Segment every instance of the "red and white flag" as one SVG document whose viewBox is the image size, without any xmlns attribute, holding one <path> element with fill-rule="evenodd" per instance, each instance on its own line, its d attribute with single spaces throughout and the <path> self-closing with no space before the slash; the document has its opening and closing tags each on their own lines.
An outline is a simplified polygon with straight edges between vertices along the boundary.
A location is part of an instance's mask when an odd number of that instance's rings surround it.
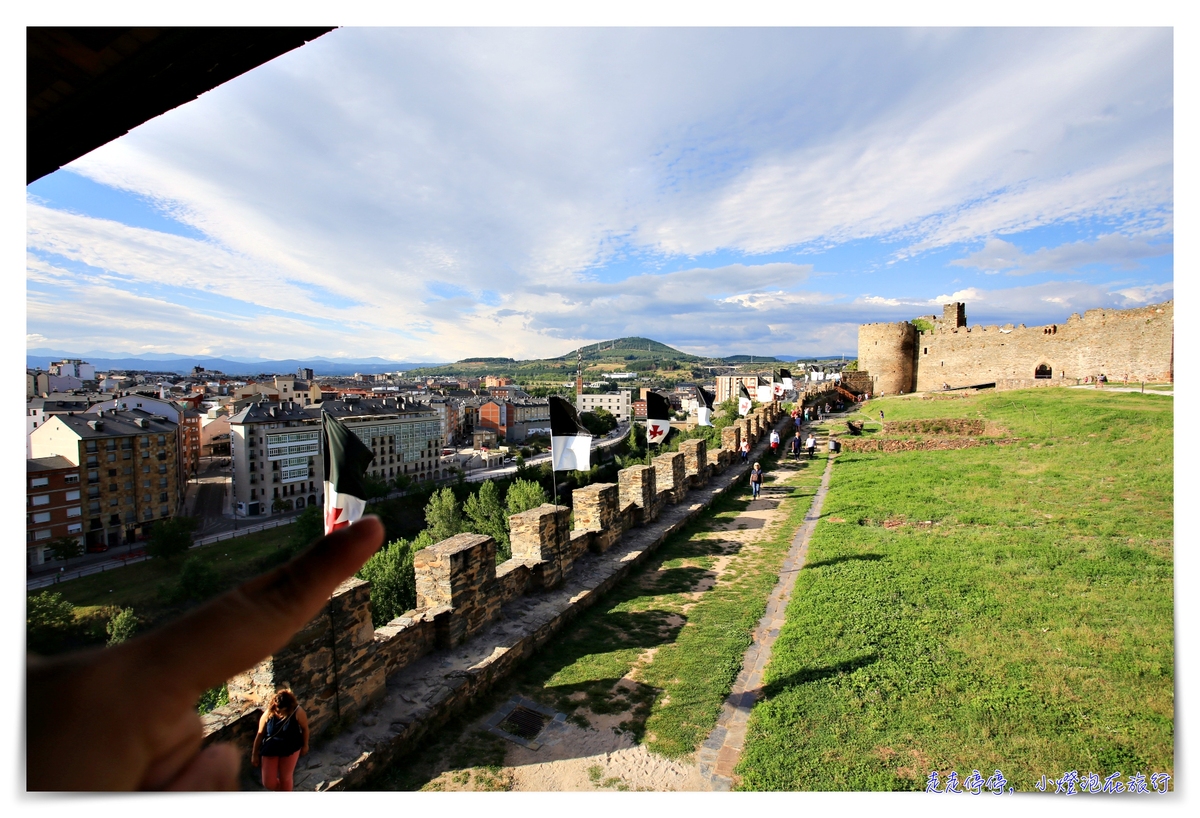
<svg viewBox="0 0 1200 818">
<path fill-rule="evenodd" d="M 364 480 L 367 468 L 374 458 L 373 452 L 352 432 L 345 425 L 328 413 L 322 411 L 322 452 L 324 464 L 324 530 L 326 534 L 347 526 L 361 518 L 365 509 L 366 499 Z"/>
<path fill-rule="evenodd" d="M 671 426 L 670 419 L 670 406 L 668 400 L 657 392 L 647 392 L 646 398 L 647 406 L 647 443 L 662 443 L 670 431 Z"/>
</svg>

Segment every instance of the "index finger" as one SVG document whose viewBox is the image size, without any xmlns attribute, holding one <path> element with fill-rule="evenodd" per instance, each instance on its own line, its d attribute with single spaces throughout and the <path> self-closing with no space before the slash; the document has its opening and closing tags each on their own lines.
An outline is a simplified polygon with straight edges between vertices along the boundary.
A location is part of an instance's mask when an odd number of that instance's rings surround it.
<svg viewBox="0 0 1200 818">
<path fill-rule="evenodd" d="M 352 525 L 319 539 L 312 547 L 284 565 L 248 581 L 165 626 L 127 644 L 129 649 L 139 652 L 139 663 L 149 677 L 144 683 L 184 693 L 193 698 L 279 650 L 326 605 L 337 586 L 359 569 L 384 541 L 384 527 L 377 516 L 366 516 Z"/>
</svg>

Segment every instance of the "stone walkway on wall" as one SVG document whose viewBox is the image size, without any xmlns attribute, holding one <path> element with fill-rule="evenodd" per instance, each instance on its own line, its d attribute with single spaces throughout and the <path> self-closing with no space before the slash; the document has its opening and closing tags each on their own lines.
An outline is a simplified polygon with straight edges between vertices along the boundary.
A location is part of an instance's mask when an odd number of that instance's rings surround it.
<svg viewBox="0 0 1200 818">
<path fill-rule="evenodd" d="M 295 787 L 299 790 L 348 789 L 362 784 L 422 737 L 487 690 L 554 635 L 583 608 L 594 602 L 646 560 L 666 538 L 702 513 L 709 505 L 743 478 L 748 466 L 737 463 L 699 489 L 690 490 L 682 503 L 665 507 L 656 522 L 626 532 L 620 541 L 603 554 L 584 554 L 562 586 L 552 591 L 520 597 L 502 607 L 502 618 L 478 635 L 454 650 L 440 650 L 421 658 L 387 679 L 385 699 L 346 731 L 319 744 L 296 766 Z M 765 440 L 755 447 L 754 456 L 759 457 L 766 448 Z M 791 420 L 783 417 L 778 428 Z"/>
<path fill-rule="evenodd" d="M 780 578 L 769 598 L 765 613 L 755 629 L 752 643 L 745 653 L 741 670 L 723 706 L 717 725 L 697 753 L 701 776 L 713 791 L 729 791 L 734 783 L 733 771 L 740 759 L 750 711 L 762 695 L 764 673 L 771 657 L 772 647 L 785 621 L 787 608 L 796 579 L 806 560 L 808 544 L 820 515 L 823 501 L 829 487 L 834 455 L 828 455 L 821 482 L 801 527 L 797 530 L 780 572 Z M 828 452 L 828 433 L 821 429 L 815 429 L 819 449 Z"/>
</svg>

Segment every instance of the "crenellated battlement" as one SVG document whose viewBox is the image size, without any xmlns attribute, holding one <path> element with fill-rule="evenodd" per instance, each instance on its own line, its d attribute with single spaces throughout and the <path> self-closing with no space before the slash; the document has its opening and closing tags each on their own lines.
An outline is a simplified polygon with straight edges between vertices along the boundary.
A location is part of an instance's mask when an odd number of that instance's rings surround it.
<svg viewBox="0 0 1200 818">
<path fill-rule="evenodd" d="M 353 577 L 337 588 L 326 608 L 275 654 L 228 681 L 229 704 L 204 717 L 207 741 L 231 741 L 248 751 L 262 707 L 276 690 L 287 685 L 297 694 L 308 715 L 314 748 L 331 729 L 335 734 L 368 711 L 379 711 L 390 700 L 389 681 L 433 657 L 471 648 L 483 634 L 507 623 L 515 605 L 537 610 L 552 603 L 560 613 L 532 630 L 519 651 L 491 648 L 486 670 L 431 679 L 430 714 L 449 712 L 507 672 L 579 609 L 588 605 L 650 552 L 647 547 L 605 563 L 611 551 L 648 525 L 656 529 L 650 548 L 742 479 L 748 466 L 741 464 L 736 448 L 744 438 L 756 443 L 784 418 L 780 405 L 771 402 L 723 430 L 721 448 L 709 452 L 705 440 L 684 440 L 680 451 L 661 454 L 652 463 L 619 470 L 617 483 L 587 485 L 572 492 L 572 508 L 547 504 L 509 517 L 512 558 L 497 565 L 493 538 L 464 532 L 414 554 L 417 607 L 375 629 L 372 625 L 369 583 Z M 420 724 L 395 721 L 379 763 L 405 738 L 418 736 L 441 716 L 430 715 Z M 323 788 L 342 787 L 346 779 L 367 775 L 362 760 L 320 772 Z M 329 752 L 353 759 L 358 750 L 341 748 L 338 738 Z M 602 565 L 611 573 L 603 581 L 589 579 Z M 568 590 L 583 582 L 587 594 Z M 366 729 L 375 727 L 373 715 L 365 719 Z"/>
<path fill-rule="evenodd" d="M 1098 308 L 1071 315 L 1065 323 L 1034 326 L 1019 324 L 966 326 L 965 305 L 957 302 L 945 306 L 942 319 L 935 321 L 933 330 L 914 331 L 910 344 L 901 327 L 906 323 L 862 324 L 859 329 L 859 370 L 870 373 L 875 395 L 905 391 L 926 391 L 991 382 L 1007 385 L 1027 383 L 1071 385 L 1102 374 L 1113 380 L 1173 380 L 1173 300 L 1158 304 L 1125 310 Z"/>
</svg>

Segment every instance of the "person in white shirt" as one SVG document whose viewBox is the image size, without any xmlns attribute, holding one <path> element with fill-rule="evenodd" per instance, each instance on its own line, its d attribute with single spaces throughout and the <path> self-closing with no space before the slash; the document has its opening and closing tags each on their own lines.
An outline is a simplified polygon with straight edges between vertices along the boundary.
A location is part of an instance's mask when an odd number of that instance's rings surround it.
<svg viewBox="0 0 1200 818">
<path fill-rule="evenodd" d="M 813 459 L 815 456 L 816 441 L 814 436 L 810 432 L 805 445 L 809 455 L 809 459 Z"/>
<path fill-rule="evenodd" d="M 781 440 L 779 433 L 776 430 L 772 430 L 770 434 L 770 447 L 773 454 L 778 454 L 778 450 Z"/>
</svg>

